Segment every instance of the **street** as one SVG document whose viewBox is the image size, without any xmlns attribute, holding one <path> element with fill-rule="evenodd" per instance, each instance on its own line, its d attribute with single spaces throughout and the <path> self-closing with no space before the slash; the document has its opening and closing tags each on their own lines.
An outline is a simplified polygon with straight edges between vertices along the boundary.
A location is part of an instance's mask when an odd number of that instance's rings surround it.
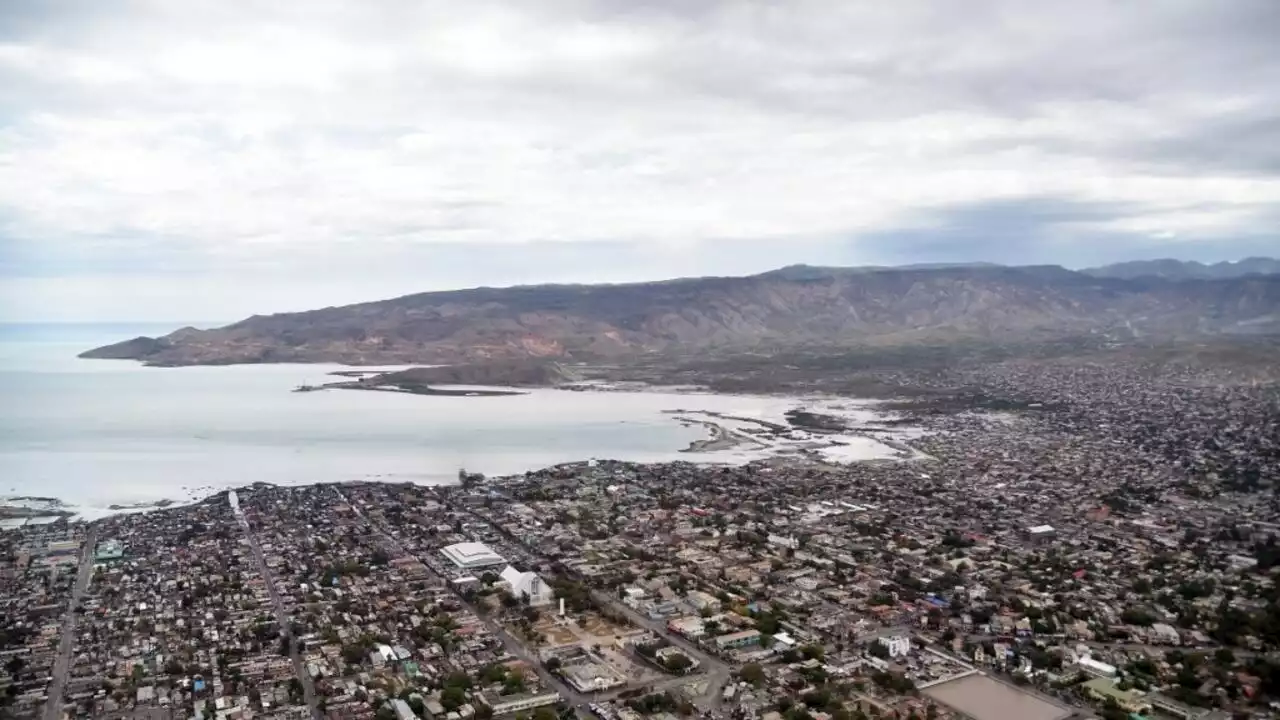
<svg viewBox="0 0 1280 720">
<path fill-rule="evenodd" d="M 722 703 L 722 690 L 730 679 L 731 669 L 729 665 L 666 627 L 665 622 L 654 620 L 621 603 L 618 599 L 598 590 L 591 590 L 592 598 L 601 607 L 610 607 L 626 616 L 639 627 L 652 631 L 700 662 L 708 681 L 708 689 L 701 699 L 705 709 L 714 709 Z M 479 513 L 465 507 L 455 507 L 446 503 L 450 508 L 473 516 L 498 530 L 508 541 L 519 546 L 527 553 L 543 562 L 549 562 L 544 556 L 521 539 Z M 680 678 L 685 683 L 693 681 L 695 677 Z M 672 684 L 664 681 L 663 687 Z"/>
<path fill-rule="evenodd" d="M 258 541 L 242 511 L 236 508 L 235 512 L 243 531 L 251 546 L 260 573 L 267 589 L 282 636 L 288 639 L 291 660 L 296 674 L 303 688 L 305 702 L 315 720 L 321 720 L 314 684 L 302 660 L 291 631 L 285 606 L 276 589 L 274 578 L 266 564 L 265 557 Z"/>
<path fill-rule="evenodd" d="M 77 609 L 91 579 L 94 565 L 94 555 L 97 538 L 97 528 L 90 528 L 85 537 L 80 553 L 77 575 L 70 602 L 68 614 L 64 622 L 57 655 L 53 667 L 44 716 L 46 720 L 60 720 L 63 709 L 63 695 L 69 670 L 78 616 Z"/>
<path fill-rule="evenodd" d="M 509 634 L 502 626 L 485 615 L 453 586 L 450 578 L 441 575 L 423 558 L 406 550 L 401 543 L 392 536 L 380 525 L 374 525 L 360 509 L 348 501 L 338 488 L 334 486 L 334 492 L 360 517 L 370 524 L 397 553 L 406 556 L 413 557 L 423 564 L 428 571 L 440 578 L 467 609 L 483 622 L 488 629 L 501 641 L 508 654 L 518 658 L 533 668 L 545 685 L 559 693 L 564 700 L 574 707 L 576 713 L 583 718 L 591 718 L 582 708 L 594 700 L 576 691 L 546 669 L 538 658 L 534 656 L 516 639 Z"/>
</svg>

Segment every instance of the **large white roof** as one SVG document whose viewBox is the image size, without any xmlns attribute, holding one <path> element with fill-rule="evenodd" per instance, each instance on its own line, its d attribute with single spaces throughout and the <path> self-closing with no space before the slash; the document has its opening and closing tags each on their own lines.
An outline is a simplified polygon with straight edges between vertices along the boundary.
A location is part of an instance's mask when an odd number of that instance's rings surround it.
<svg viewBox="0 0 1280 720">
<path fill-rule="evenodd" d="M 467 542 L 451 545 L 443 548 L 441 552 L 458 567 L 464 568 L 485 567 L 495 565 L 504 564 L 506 560 L 482 543 Z"/>
</svg>

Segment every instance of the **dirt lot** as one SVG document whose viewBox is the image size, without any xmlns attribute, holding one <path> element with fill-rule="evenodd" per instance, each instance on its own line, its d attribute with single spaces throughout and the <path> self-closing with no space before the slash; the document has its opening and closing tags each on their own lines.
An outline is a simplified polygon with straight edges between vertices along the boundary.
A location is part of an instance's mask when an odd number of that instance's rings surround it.
<svg viewBox="0 0 1280 720">
<path fill-rule="evenodd" d="M 982 675 L 973 675 L 930 687 L 922 691 L 926 695 L 948 706 L 977 720 L 1062 720 L 1072 715 L 1072 710 L 1056 705 L 1036 696 Z"/>
<path fill-rule="evenodd" d="M 544 620 L 535 624 L 534 629 L 538 632 L 543 634 L 547 639 L 546 645 L 550 647 L 554 647 L 575 642 L 579 639 L 569 628 L 559 625 L 552 621 Z"/>
<path fill-rule="evenodd" d="M 613 642 L 616 636 L 622 633 L 625 629 L 613 624 L 597 615 L 588 615 L 583 621 L 582 625 L 586 632 L 598 639 L 598 642 L 607 643 Z"/>
</svg>

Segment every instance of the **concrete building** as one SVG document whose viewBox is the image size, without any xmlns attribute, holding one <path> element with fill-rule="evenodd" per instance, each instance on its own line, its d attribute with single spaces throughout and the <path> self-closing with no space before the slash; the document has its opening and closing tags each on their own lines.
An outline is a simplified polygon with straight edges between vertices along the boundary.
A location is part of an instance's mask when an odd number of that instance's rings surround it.
<svg viewBox="0 0 1280 720">
<path fill-rule="evenodd" d="M 598 662 L 588 656 L 584 655 L 576 659 L 568 662 L 561 666 L 560 673 L 565 680 L 577 691 L 585 693 L 601 692 L 626 685 L 627 679 L 603 662 Z"/>
<path fill-rule="evenodd" d="M 878 642 L 886 648 L 891 658 L 896 658 L 903 657 L 909 654 L 911 650 L 911 642 L 909 637 L 905 635 L 893 635 L 895 636 L 883 637 L 878 638 Z"/>
<path fill-rule="evenodd" d="M 1104 678 L 1114 678 L 1117 674 L 1117 667 L 1095 660 L 1087 655 L 1083 655 L 1077 661 L 1077 666 L 1084 672 L 1095 677 Z"/>
<path fill-rule="evenodd" d="M 396 714 L 398 720 L 414 720 L 418 717 L 404 700 L 398 699 L 392 700 L 392 707 Z"/>
<path fill-rule="evenodd" d="M 1046 542 L 1053 539 L 1056 535 L 1056 531 L 1054 527 L 1050 525 L 1045 524 L 1031 527 L 1027 529 L 1027 534 L 1029 539 L 1034 542 Z"/>
<path fill-rule="evenodd" d="M 800 544 L 798 539 L 792 536 L 786 536 L 775 534 L 770 534 L 767 539 L 770 544 L 775 546 L 793 550 L 798 549 Z"/>
<path fill-rule="evenodd" d="M 501 580 L 510 586 L 510 590 L 513 596 L 519 599 L 527 597 L 530 605 L 534 607 L 544 606 L 551 603 L 554 599 L 554 593 L 535 572 L 521 572 L 509 565 L 500 574 Z"/>
<path fill-rule="evenodd" d="M 705 626 L 702 618 L 694 616 L 671 619 L 667 624 L 669 630 L 686 637 L 693 639 L 699 639 L 705 635 Z"/>
<path fill-rule="evenodd" d="M 478 569 L 492 567 L 505 564 L 505 559 L 496 553 L 487 546 L 481 543 L 468 542 L 451 545 L 442 549 L 441 553 L 457 567 L 463 569 Z"/>
<path fill-rule="evenodd" d="M 744 631 L 724 635 L 716 637 L 714 641 L 717 647 L 722 650 L 746 647 L 756 645 L 761 642 L 761 633 L 756 630 L 746 630 Z"/>
<path fill-rule="evenodd" d="M 553 705 L 561 700 L 560 695 L 555 692 L 536 693 L 505 696 L 488 693 L 480 694 L 479 701 L 489 707 L 495 716 L 531 711 L 539 707 Z"/>
<path fill-rule="evenodd" d="M 100 562 L 105 562 L 119 559 L 123 556 L 124 550 L 123 543 L 115 539 L 107 539 L 98 543 L 95 550 L 95 561 Z"/>
</svg>

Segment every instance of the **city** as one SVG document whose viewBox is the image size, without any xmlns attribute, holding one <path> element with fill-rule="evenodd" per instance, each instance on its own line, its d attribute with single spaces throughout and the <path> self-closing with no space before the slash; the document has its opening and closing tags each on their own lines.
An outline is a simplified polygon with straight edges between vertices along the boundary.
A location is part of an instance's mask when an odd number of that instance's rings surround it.
<svg viewBox="0 0 1280 720">
<path fill-rule="evenodd" d="M 1138 366 L 1094 369 L 1015 364 L 984 383 L 1024 402 L 1022 409 L 939 411 L 933 401 L 898 404 L 901 422 L 914 424 L 913 459 L 836 464 L 804 454 L 732 466 L 584 461 L 498 479 L 462 472 L 456 485 L 436 487 L 370 482 L 282 487 L 255 483 L 190 505 L 84 523 L 29 525 L 4 533 L 4 710 L 16 718 L 469 718 L 640 717 L 991 719 L 1171 717 L 1192 720 L 1264 717 L 1280 691 L 1277 523 L 1269 489 L 1276 482 L 1277 420 L 1274 391 L 1251 381 L 1198 383 L 1165 368 L 1157 381 Z"/>
</svg>

